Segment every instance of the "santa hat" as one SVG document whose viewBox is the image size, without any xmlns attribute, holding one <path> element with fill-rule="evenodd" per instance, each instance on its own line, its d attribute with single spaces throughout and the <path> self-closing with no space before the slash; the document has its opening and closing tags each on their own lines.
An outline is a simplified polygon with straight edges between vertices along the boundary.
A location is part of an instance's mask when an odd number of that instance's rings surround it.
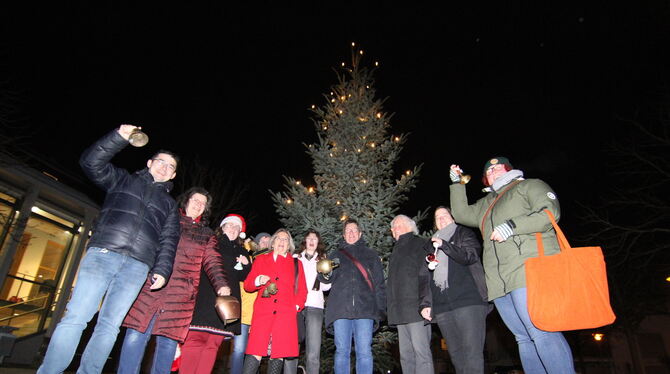
<svg viewBox="0 0 670 374">
<path fill-rule="evenodd" d="M 241 229 L 239 236 L 240 238 L 245 239 L 246 237 L 246 224 L 244 219 L 241 215 L 233 214 L 228 214 L 221 222 L 220 226 L 222 226 L 227 223 L 232 223 L 239 226 Z"/>
</svg>

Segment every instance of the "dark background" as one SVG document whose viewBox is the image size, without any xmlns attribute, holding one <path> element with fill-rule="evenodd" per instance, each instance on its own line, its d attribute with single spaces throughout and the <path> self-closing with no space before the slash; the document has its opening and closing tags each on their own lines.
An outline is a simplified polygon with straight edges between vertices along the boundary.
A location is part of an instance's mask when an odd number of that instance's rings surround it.
<svg viewBox="0 0 670 374">
<path fill-rule="evenodd" d="M 663 100 L 668 76 L 669 6 L 665 1 L 573 4 L 569 2 L 505 1 L 392 7 L 350 3 L 305 6 L 259 2 L 246 6 L 218 2 L 193 4 L 165 2 L 155 3 L 117 1 L 34 4 L 2 4 L 0 11 L 0 65 L 2 90 L 11 94 L 10 132 L 24 135 L 21 146 L 44 156 L 61 175 L 100 202 L 102 196 L 82 175 L 76 161 L 84 148 L 120 123 L 140 124 L 152 138 L 147 148 L 125 149 L 114 162 L 131 170 L 140 168 L 157 148 L 172 149 L 186 159 L 198 157 L 224 169 L 241 186 L 249 186 L 239 212 L 250 217 L 248 232 L 271 231 L 280 226 L 267 190 L 282 190 L 282 174 L 309 182 L 312 176 L 311 163 L 302 144 L 317 140 L 308 107 L 325 103 L 323 96 L 337 80 L 333 69 L 349 59 L 351 41 L 365 51 L 367 65 L 380 61 L 376 76 L 378 96 L 388 98 L 383 108 L 395 114 L 391 121 L 392 133 L 411 133 L 396 172 L 424 163 L 418 186 L 401 210 L 410 215 L 426 207 L 448 203 L 448 166 L 457 162 L 474 177 L 469 187 L 472 192 L 481 188 L 479 177 L 484 162 L 494 155 L 505 155 L 529 177 L 541 177 L 554 188 L 562 201 L 566 225 L 574 225 L 575 203 L 593 202 L 608 183 L 603 173 L 609 158 L 601 150 L 626 132 L 619 118 L 629 118 Z"/>
</svg>

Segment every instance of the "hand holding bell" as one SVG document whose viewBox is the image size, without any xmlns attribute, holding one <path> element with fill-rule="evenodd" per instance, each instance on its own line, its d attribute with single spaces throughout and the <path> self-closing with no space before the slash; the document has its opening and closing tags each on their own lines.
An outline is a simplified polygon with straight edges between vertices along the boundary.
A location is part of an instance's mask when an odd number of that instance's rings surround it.
<svg viewBox="0 0 670 374">
<path fill-rule="evenodd" d="M 459 165 L 451 165 L 450 176 L 451 180 L 455 183 L 466 184 L 471 180 L 471 176 L 469 175 L 463 174 L 463 172 Z"/>
<path fill-rule="evenodd" d="M 429 270 L 435 270 L 439 263 L 439 262 L 436 257 L 437 252 L 439 247 L 439 245 L 437 242 L 433 242 L 432 244 L 434 248 L 434 253 L 428 254 L 426 257 L 426 262 L 428 262 L 428 266 Z"/>
<path fill-rule="evenodd" d="M 326 258 L 319 261 L 318 260 L 317 267 L 317 271 L 322 274 L 326 275 L 332 272 L 332 270 L 338 267 L 340 263 L 339 258 L 336 258 L 332 260 Z"/>
<path fill-rule="evenodd" d="M 276 294 L 278 290 L 277 285 L 275 282 L 271 282 L 267 284 L 262 293 L 262 297 L 265 298 L 267 298 L 271 296 L 269 295 L 274 295 Z"/>
<path fill-rule="evenodd" d="M 142 147 L 148 143 L 149 139 L 147 134 L 141 131 L 141 127 L 137 127 L 132 130 L 128 140 L 131 145 L 137 147 Z"/>
</svg>

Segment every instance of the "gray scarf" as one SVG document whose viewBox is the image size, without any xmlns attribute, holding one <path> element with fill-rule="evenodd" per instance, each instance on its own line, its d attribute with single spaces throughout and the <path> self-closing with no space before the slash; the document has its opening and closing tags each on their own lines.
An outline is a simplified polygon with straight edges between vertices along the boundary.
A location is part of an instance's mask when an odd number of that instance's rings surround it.
<svg viewBox="0 0 670 374">
<path fill-rule="evenodd" d="M 433 280 L 436 286 L 442 291 L 446 290 L 449 286 L 448 281 L 448 256 L 442 250 L 438 250 L 435 258 L 439 261 L 439 265 L 435 269 L 433 273 Z M 457 227 L 456 223 L 451 223 L 434 234 L 432 236 L 440 239 L 447 243 L 452 237 Z"/>
<path fill-rule="evenodd" d="M 497 179 L 493 182 L 492 186 L 484 188 L 482 191 L 484 192 L 499 191 L 504 187 L 511 182 L 515 180 L 523 180 L 524 175 L 523 171 L 517 169 L 513 169 L 504 174 Z"/>
</svg>

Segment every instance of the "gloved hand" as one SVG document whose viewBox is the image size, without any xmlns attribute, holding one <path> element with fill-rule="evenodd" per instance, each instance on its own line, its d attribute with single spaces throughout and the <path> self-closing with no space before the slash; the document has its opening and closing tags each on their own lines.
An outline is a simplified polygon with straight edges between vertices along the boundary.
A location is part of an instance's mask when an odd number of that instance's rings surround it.
<svg viewBox="0 0 670 374">
<path fill-rule="evenodd" d="M 493 231 L 491 235 L 490 239 L 495 241 L 500 242 L 506 241 L 509 237 L 513 235 L 513 230 L 511 225 L 507 222 L 496 226 Z"/>
<path fill-rule="evenodd" d="M 449 174 L 450 178 L 450 180 L 454 183 L 460 183 L 461 177 L 457 170 L 455 169 L 451 169 Z"/>
</svg>

